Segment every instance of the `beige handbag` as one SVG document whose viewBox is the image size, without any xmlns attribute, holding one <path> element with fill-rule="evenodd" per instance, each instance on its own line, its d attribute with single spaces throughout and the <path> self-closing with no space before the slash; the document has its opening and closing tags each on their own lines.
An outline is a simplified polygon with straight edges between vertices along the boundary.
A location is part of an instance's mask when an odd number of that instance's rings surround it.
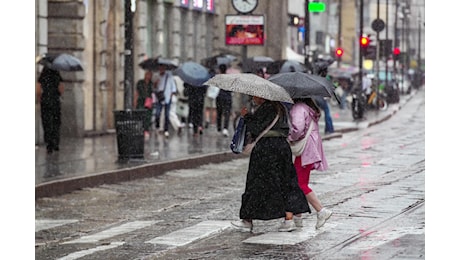
<svg viewBox="0 0 460 260">
<path fill-rule="evenodd" d="M 313 123 L 315 123 L 312 121 L 305 136 L 301 139 L 297 141 L 290 141 L 289 143 L 291 148 L 292 154 L 292 155 L 296 157 L 301 155 L 303 152 L 305 148 L 308 138 L 309 137 L 313 127 Z"/>
</svg>

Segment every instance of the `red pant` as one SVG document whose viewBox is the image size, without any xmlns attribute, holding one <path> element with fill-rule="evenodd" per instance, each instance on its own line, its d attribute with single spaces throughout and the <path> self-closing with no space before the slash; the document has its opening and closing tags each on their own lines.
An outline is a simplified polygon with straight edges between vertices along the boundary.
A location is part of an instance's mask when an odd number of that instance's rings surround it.
<svg viewBox="0 0 460 260">
<path fill-rule="evenodd" d="M 309 182 L 310 174 L 313 164 L 309 164 L 304 167 L 302 167 L 301 162 L 301 158 L 300 156 L 295 158 L 294 165 L 297 173 L 298 183 L 300 188 L 301 188 L 305 195 L 309 194 L 313 190 L 308 186 Z"/>
</svg>

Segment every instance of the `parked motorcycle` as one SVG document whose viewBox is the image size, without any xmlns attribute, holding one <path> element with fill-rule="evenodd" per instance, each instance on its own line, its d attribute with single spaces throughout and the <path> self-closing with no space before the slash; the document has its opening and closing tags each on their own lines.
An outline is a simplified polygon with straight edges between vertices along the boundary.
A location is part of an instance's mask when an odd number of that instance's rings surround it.
<svg viewBox="0 0 460 260">
<path fill-rule="evenodd" d="M 384 87 L 383 85 L 380 85 L 378 93 L 375 87 L 373 87 L 371 92 L 367 97 L 367 105 L 368 109 L 379 109 L 379 111 L 384 111 L 388 109 L 387 94 L 383 91 Z"/>
<path fill-rule="evenodd" d="M 367 94 L 361 90 L 355 88 L 351 93 L 352 100 L 351 101 L 351 107 L 353 119 L 362 119 L 366 111 L 372 109 L 379 109 L 379 111 L 384 111 L 388 109 L 388 104 L 386 100 L 387 96 L 383 89 L 383 85 L 381 85 L 378 94 L 377 98 L 377 92 L 374 86 L 369 94 Z"/>
<path fill-rule="evenodd" d="M 357 89 L 353 89 L 351 92 L 352 101 L 351 102 L 352 117 L 356 120 L 358 119 L 362 119 L 364 115 L 367 99 L 366 94 L 361 90 Z"/>
</svg>

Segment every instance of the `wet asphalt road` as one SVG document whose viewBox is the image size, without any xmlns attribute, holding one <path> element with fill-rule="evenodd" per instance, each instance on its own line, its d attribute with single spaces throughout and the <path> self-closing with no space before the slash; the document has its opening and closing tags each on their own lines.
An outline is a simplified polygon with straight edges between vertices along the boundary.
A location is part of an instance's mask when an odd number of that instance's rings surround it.
<svg viewBox="0 0 460 260">
<path fill-rule="evenodd" d="M 317 231 L 313 229 L 316 219 L 314 214 L 304 216 L 304 228 L 288 233 L 275 232 L 279 220 L 265 221 L 255 221 L 254 233 L 238 232 L 228 226 L 229 221 L 237 219 L 247 166 L 247 158 L 235 159 L 225 163 L 204 165 L 198 168 L 170 171 L 156 177 L 84 189 L 60 196 L 36 200 L 35 217 L 38 230 L 35 234 L 35 259 L 425 259 L 425 100 L 424 91 L 420 91 L 400 111 L 389 120 L 365 129 L 343 134 L 342 138 L 328 140 L 324 145 L 330 167 L 326 172 L 313 172 L 311 177 L 312 187 L 324 205 L 333 210 L 334 214 L 324 227 Z M 201 229 L 193 228 L 204 224 L 216 224 L 214 231 L 206 233 Z M 201 230 L 202 234 L 196 235 L 197 230 Z"/>
</svg>

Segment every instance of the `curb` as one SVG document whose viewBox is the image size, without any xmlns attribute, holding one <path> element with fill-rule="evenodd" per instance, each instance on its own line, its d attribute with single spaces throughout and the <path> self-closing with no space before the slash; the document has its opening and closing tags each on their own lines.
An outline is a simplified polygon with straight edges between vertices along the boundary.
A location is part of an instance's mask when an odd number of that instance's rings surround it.
<svg viewBox="0 0 460 260">
<path fill-rule="evenodd" d="M 158 176 L 168 171 L 182 169 L 195 168 L 202 165 L 212 163 L 218 163 L 244 157 L 244 156 L 235 154 L 231 152 L 220 152 L 179 159 L 169 160 L 171 161 L 153 163 L 124 169 L 99 173 L 86 176 L 53 181 L 40 184 L 35 187 L 35 199 L 62 195 L 77 190 L 98 186 L 104 184 L 112 184 L 129 181 L 137 179 Z"/>
</svg>

